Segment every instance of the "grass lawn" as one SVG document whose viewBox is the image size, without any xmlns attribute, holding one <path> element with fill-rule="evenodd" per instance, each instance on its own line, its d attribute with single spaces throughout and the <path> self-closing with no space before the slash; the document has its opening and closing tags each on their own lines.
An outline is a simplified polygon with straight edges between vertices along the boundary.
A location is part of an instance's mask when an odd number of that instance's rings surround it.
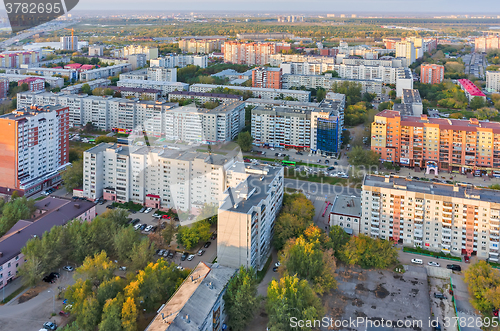
<svg viewBox="0 0 500 331">
<path fill-rule="evenodd" d="M 6 299 L 0 302 L 3 304 L 7 303 L 11 300 L 25 290 L 28 287 L 23 285 L 15 291 L 10 295 L 5 298 Z"/>
<path fill-rule="evenodd" d="M 283 159 L 274 158 L 270 158 L 253 156 L 249 157 L 249 158 L 275 163 L 281 164 L 283 160 Z M 304 166 L 322 168 L 326 168 L 330 166 L 328 165 L 324 165 L 315 163 L 297 162 L 296 161 L 296 165 L 299 166 Z"/>
<path fill-rule="evenodd" d="M 462 261 L 462 258 L 453 256 L 451 254 L 447 254 L 440 252 L 435 252 L 420 248 L 403 247 L 403 251 L 405 252 L 414 253 L 427 256 L 431 256 L 433 257 L 446 259 L 459 262 Z"/>
<path fill-rule="evenodd" d="M 319 183 L 323 183 L 333 185 L 346 185 L 347 179 L 343 178 L 325 176 L 311 175 L 308 174 L 304 172 L 298 173 L 300 172 L 290 171 L 285 171 L 285 178 L 292 179 L 314 182 Z"/>
<path fill-rule="evenodd" d="M 122 208 L 127 210 L 131 210 L 138 211 L 142 209 L 144 207 L 140 204 L 136 203 L 129 201 L 130 202 L 123 203 L 113 202 L 112 205 L 116 207 Z"/>
<path fill-rule="evenodd" d="M 43 199 L 47 197 L 45 196 L 41 195 L 43 196 L 37 197 L 39 198 L 34 199 L 34 201 L 38 201 Z"/>
<path fill-rule="evenodd" d="M 262 282 L 262 281 L 266 274 L 272 261 L 272 255 L 270 255 L 265 265 L 261 271 L 257 271 L 257 281 L 258 283 Z"/>
</svg>

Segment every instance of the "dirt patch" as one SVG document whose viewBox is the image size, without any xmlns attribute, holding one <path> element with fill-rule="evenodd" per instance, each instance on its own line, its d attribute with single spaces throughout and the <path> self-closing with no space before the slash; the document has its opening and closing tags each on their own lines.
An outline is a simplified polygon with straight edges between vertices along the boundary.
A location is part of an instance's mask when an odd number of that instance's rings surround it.
<svg viewBox="0 0 500 331">
<path fill-rule="evenodd" d="M 418 285 L 419 283 L 419 281 L 417 280 L 413 280 L 410 282 L 414 285 Z"/>
<path fill-rule="evenodd" d="M 376 306 L 372 305 L 374 306 L 371 306 L 372 309 L 376 309 Z"/>
<path fill-rule="evenodd" d="M 370 291 L 363 285 L 365 284 L 356 284 L 355 289 L 359 291 Z"/>
<path fill-rule="evenodd" d="M 394 276 L 393 274 L 394 279 L 398 279 L 404 281 L 405 281 L 401 275 L 394 274 Z"/>
<path fill-rule="evenodd" d="M 356 300 L 355 298 L 352 302 L 353 307 L 354 306 L 360 307 L 365 303 L 361 300 L 356 298 Z"/>
<path fill-rule="evenodd" d="M 18 303 L 20 304 L 30 300 L 31 299 L 35 297 L 43 291 L 50 287 L 48 283 L 43 283 L 41 284 L 36 286 L 28 290 L 18 298 Z"/>
<path fill-rule="evenodd" d="M 375 290 L 374 291 L 375 296 L 378 298 L 383 299 L 389 295 L 390 294 L 388 290 L 384 288 L 382 284 L 379 284 Z"/>
<path fill-rule="evenodd" d="M 411 292 L 413 295 L 414 298 L 419 292 L 419 290 L 417 289 L 411 289 Z"/>
</svg>

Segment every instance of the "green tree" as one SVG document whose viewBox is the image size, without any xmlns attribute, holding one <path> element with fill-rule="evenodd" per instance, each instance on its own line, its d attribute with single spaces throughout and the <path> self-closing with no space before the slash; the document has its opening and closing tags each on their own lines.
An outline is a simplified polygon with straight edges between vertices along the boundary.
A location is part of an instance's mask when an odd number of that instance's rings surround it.
<svg viewBox="0 0 500 331">
<path fill-rule="evenodd" d="M 123 261 L 128 260 L 132 251 L 134 244 L 138 243 L 140 239 L 140 235 L 134 228 L 130 226 L 119 229 L 115 236 L 113 238 L 114 249 L 119 259 Z"/>
<path fill-rule="evenodd" d="M 76 322 L 81 328 L 84 331 L 90 331 L 94 330 L 100 321 L 101 313 L 98 302 L 94 295 L 85 299 L 83 302 L 81 312 L 77 315 Z"/>
<path fill-rule="evenodd" d="M 64 182 L 64 186 L 67 192 L 72 193 L 74 189 L 80 187 L 83 183 L 83 160 L 78 160 L 72 164 L 72 165 L 62 172 L 61 176 Z"/>
<path fill-rule="evenodd" d="M 92 95 L 92 89 L 91 89 L 89 84 L 86 83 L 82 85 L 81 89 L 81 93 L 88 94 L 88 95 Z"/>
<path fill-rule="evenodd" d="M 127 220 L 129 213 L 128 211 L 122 208 L 116 208 L 118 209 L 107 210 L 99 216 L 102 218 L 106 219 L 110 221 L 116 225 L 125 225 L 127 222 Z"/>
<path fill-rule="evenodd" d="M 96 297 L 99 303 L 99 307 L 104 307 L 105 303 L 110 299 L 114 298 L 124 289 L 125 285 L 125 280 L 124 280 L 117 276 L 108 280 L 103 281 L 99 286 L 96 293 Z"/>
<path fill-rule="evenodd" d="M 174 238 L 175 233 L 176 235 L 177 229 L 173 220 L 170 220 L 170 221 L 166 223 L 165 227 L 161 233 L 162 236 L 167 246 L 170 246 L 171 243 Z"/>
<path fill-rule="evenodd" d="M 276 220 L 275 226 L 275 230 L 273 238 L 273 245 L 277 250 L 281 250 L 284 246 L 288 239 L 293 238 L 300 236 L 311 222 L 292 214 L 281 212 Z"/>
<path fill-rule="evenodd" d="M 472 304 L 477 310 L 484 311 L 490 311 L 494 308 L 498 308 L 498 306 L 494 306 L 492 299 L 497 303 L 498 299 L 492 298 L 500 286 L 500 272 L 484 261 L 480 261 L 472 265 L 464 272 L 464 278 L 472 297 Z"/>
<path fill-rule="evenodd" d="M 84 261 L 82 265 L 75 270 L 75 277 L 82 278 L 84 277 L 92 282 L 94 286 L 98 286 L 104 281 L 111 279 L 113 273 L 116 268 L 115 264 L 109 259 L 105 251 L 101 251 L 103 252 L 96 254 L 92 257 L 93 256 L 88 256 Z"/>
<path fill-rule="evenodd" d="M 96 144 L 104 143 L 108 143 L 117 142 L 117 137 L 111 137 L 104 135 L 100 135 L 102 136 L 97 137 L 95 141 Z"/>
<path fill-rule="evenodd" d="M 237 141 L 237 142 L 243 152 L 247 152 L 251 151 L 252 147 L 253 138 L 250 133 L 251 132 L 241 132 L 238 134 Z"/>
<path fill-rule="evenodd" d="M 1 209 L 0 228 L 0 236 L 2 236 L 16 224 L 19 220 L 24 219 L 30 219 L 32 215 L 35 210 L 34 204 L 34 200 L 28 199 L 25 197 L 16 198 L 15 196 L 7 203 L 3 204 Z"/>
<path fill-rule="evenodd" d="M 134 244 L 129 256 L 130 256 L 130 268 L 133 270 L 138 270 L 143 268 L 152 260 L 155 251 L 153 243 L 152 245 L 148 239 L 144 239 L 139 242 Z"/>
<path fill-rule="evenodd" d="M 177 242 L 184 246 L 187 250 L 189 250 L 195 246 L 200 240 L 200 238 L 199 234 L 197 230 L 193 225 L 192 227 L 186 226 L 179 226 L 177 229 L 177 235 L 176 233 Z"/>
<path fill-rule="evenodd" d="M 225 306 L 227 310 L 228 320 L 227 324 L 231 330 L 240 331 L 244 330 L 248 324 L 253 318 L 253 316 L 257 309 L 261 300 L 257 294 L 257 288 L 258 284 L 255 270 L 251 268 L 245 268 L 241 266 L 237 275 L 232 278 L 229 283 L 224 298 L 225 302 Z"/>
<path fill-rule="evenodd" d="M 326 90 L 322 88 L 318 88 L 317 93 L 316 91 L 316 96 L 317 102 L 320 102 L 325 98 L 326 94 Z"/>
<path fill-rule="evenodd" d="M 89 133 L 95 130 L 95 128 L 92 122 L 87 122 L 85 126 L 84 127 L 84 132 Z"/>
<path fill-rule="evenodd" d="M 363 166 L 367 167 L 374 166 L 378 166 L 379 164 L 380 155 L 376 152 L 371 150 L 366 150 L 362 148 L 364 147 L 358 146 L 354 146 L 350 152 L 348 152 L 349 163 L 354 166 Z"/>
<path fill-rule="evenodd" d="M 44 270 L 42 267 L 42 263 L 38 257 L 31 257 L 22 265 L 20 269 L 19 274 L 22 278 L 24 284 L 30 287 L 36 285 L 44 275 Z"/>
<path fill-rule="evenodd" d="M 387 101 L 385 102 L 383 102 L 378 105 L 378 111 L 382 111 L 388 109 L 392 109 L 393 104 L 391 103 L 393 102 Z"/>
<path fill-rule="evenodd" d="M 378 239 L 374 239 L 362 234 L 357 237 L 352 237 L 348 243 L 340 253 L 339 255 L 341 260 L 352 265 L 355 264 L 359 265 L 363 268 L 373 268 L 384 269 L 396 263 L 398 254 L 390 241 Z"/>
<path fill-rule="evenodd" d="M 309 320 L 311 321 L 319 319 L 324 313 L 321 301 L 316 295 L 306 280 L 301 280 L 296 276 L 286 275 L 277 281 L 273 279 L 268 287 L 267 294 L 267 301 L 266 308 L 269 318 L 269 326 L 271 331 L 286 330 L 296 330 L 290 323 L 291 318 L 294 317 L 298 320 Z M 300 330 L 311 330 L 311 327 L 305 327 Z"/>
<path fill-rule="evenodd" d="M 485 107 L 485 101 L 483 98 L 479 97 L 474 97 L 470 102 L 469 106 L 474 110 L 476 110 L 480 108 Z"/>
<path fill-rule="evenodd" d="M 124 329 L 122 327 L 121 314 L 123 303 L 123 297 L 124 296 L 120 295 L 115 298 L 111 299 L 111 298 L 106 301 L 103 311 L 101 321 L 99 325 L 99 330 L 114 331 L 120 331 Z"/>
<path fill-rule="evenodd" d="M 343 248 L 349 241 L 351 237 L 347 234 L 343 228 L 337 225 L 333 225 L 330 229 L 329 235 L 330 239 L 328 246 L 330 248 L 334 251 L 336 256 L 338 257 L 340 252 Z"/>
</svg>

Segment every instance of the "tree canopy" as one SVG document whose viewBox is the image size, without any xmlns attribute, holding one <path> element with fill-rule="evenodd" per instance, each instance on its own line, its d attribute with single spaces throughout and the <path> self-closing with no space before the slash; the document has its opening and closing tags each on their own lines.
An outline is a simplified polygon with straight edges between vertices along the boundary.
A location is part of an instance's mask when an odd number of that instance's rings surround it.
<svg viewBox="0 0 500 331">
<path fill-rule="evenodd" d="M 237 142 L 243 152 L 248 152 L 252 150 L 252 146 L 253 138 L 250 133 L 251 132 L 245 131 L 247 132 L 241 132 L 239 133 L 237 138 Z"/>
</svg>

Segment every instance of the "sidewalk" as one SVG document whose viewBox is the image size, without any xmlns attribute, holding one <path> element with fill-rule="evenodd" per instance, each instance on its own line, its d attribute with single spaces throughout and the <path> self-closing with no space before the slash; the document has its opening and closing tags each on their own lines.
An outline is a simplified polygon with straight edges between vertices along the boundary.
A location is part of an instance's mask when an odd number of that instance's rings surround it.
<svg viewBox="0 0 500 331">
<path fill-rule="evenodd" d="M 11 282 L 4 286 L 0 292 L 0 295 L 3 301 L 6 298 L 14 292 L 23 286 L 23 285 L 21 277 L 18 277 Z"/>
<path fill-rule="evenodd" d="M 472 184 L 478 186 L 483 186 L 487 187 L 496 184 L 500 184 L 500 179 L 498 178 L 487 176 L 489 177 L 474 177 L 470 178 L 465 175 L 458 174 L 454 173 L 450 174 L 447 172 L 439 172 L 437 177 L 432 171 L 430 174 L 426 174 L 424 169 L 420 172 L 414 171 L 413 169 L 405 168 L 401 168 L 397 175 L 402 176 L 416 176 L 416 177 L 432 179 L 435 178 L 454 181 L 462 183 L 467 183 Z M 384 170 L 387 172 L 394 172 L 394 170 Z M 451 179 L 449 178 L 454 177 Z"/>
</svg>

